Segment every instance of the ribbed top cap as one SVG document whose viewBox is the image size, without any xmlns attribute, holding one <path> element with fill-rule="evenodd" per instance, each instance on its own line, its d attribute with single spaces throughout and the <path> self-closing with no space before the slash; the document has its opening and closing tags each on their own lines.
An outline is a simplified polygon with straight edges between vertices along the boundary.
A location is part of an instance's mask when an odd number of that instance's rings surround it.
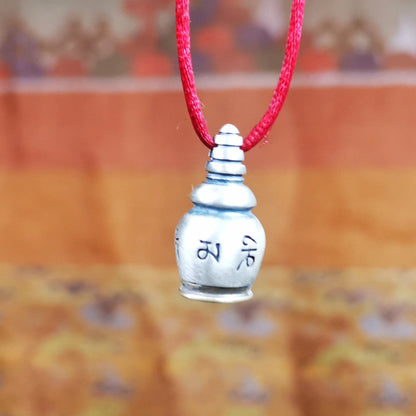
<svg viewBox="0 0 416 416">
<path fill-rule="evenodd" d="M 218 134 L 214 137 L 214 141 L 216 145 L 234 146 L 241 147 L 243 144 L 243 139 L 240 135 L 239 130 L 234 125 L 230 124 L 226 124 L 222 126 Z"/>
<path fill-rule="evenodd" d="M 256 204 L 256 200 L 254 195 L 248 187 L 243 184 L 243 176 L 246 172 L 246 168 L 242 162 L 244 159 L 244 151 L 240 148 L 243 143 L 243 138 L 240 136 L 237 128 L 231 124 L 226 124 L 221 128 L 219 132 L 215 137 L 216 146 L 210 152 L 211 159 L 206 166 L 208 173 L 207 178 L 207 182 L 203 183 L 194 190 L 191 196 L 192 203 L 208 207 L 226 209 L 240 209 L 244 210 L 253 208 Z"/>
<path fill-rule="evenodd" d="M 246 174 L 246 167 L 240 162 L 244 161 L 244 152 L 240 147 L 243 143 L 243 139 L 239 134 L 238 130 L 233 124 L 226 124 L 221 128 L 219 132 L 215 137 L 216 146 L 210 152 L 210 156 L 211 160 L 207 163 L 207 171 L 212 174 L 220 174 L 240 176 Z M 227 178 L 230 180 L 243 180 L 236 178 Z M 213 176 L 209 176 L 209 178 L 214 178 Z"/>
</svg>

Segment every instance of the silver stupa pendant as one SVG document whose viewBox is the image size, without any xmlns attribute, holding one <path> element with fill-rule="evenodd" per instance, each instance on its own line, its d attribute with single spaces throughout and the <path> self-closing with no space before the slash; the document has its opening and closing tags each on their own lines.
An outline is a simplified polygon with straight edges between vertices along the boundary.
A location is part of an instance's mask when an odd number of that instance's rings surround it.
<svg viewBox="0 0 416 416">
<path fill-rule="evenodd" d="M 242 162 L 244 158 L 244 151 L 240 149 L 243 143 L 243 139 L 234 125 L 226 124 L 215 137 L 216 146 L 210 152 L 210 161 L 206 164 L 207 176 L 206 181 L 200 185 L 192 192 L 191 197 L 194 207 L 182 218 L 177 227 L 175 236 L 176 258 L 182 282 L 180 291 L 183 296 L 190 299 L 213 302 L 229 303 L 249 300 L 253 295 L 251 288 L 260 268 L 265 250 L 265 232 L 260 222 L 250 210 L 256 206 L 256 198 L 250 189 L 242 183 L 246 168 Z"/>
</svg>

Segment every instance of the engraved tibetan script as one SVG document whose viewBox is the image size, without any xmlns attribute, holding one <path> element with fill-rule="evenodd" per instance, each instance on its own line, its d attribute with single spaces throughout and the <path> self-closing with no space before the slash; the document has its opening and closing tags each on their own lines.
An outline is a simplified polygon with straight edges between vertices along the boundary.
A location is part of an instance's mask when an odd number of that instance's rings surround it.
<svg viewBox="0 0 416 416">
<path fill-rule="evenodd" d="M 176 255 L 178 259 L 180 259 L 179 246 L 179 240 L 180 242 L 179 236 L 178 238 L 176 234 L 175 237 L 175 245 Z"/>
<path fill-rule="evenodd" d="M 220 260 L 220 243 L 215 243 L 215 244 L 210 241 L 200 240 L 200 243 L 204 245 L 204 247 L 203 248 L 199 248 L 197 252 L 197 257 L 201 260 L 205 260 L 210 256 L 212 256 L 218 263 Z"/>
<path fill-rule="evenodd" d="M 237 272 L 241 267 L 244 263 L 247 267 L 251 267 L 253 266 L 255 262 L 255 258 L 254 254 L 257 250 L 257 242 L 251 237 L 247 235 L 245 235 L 242 240 L 243 247 L 240 251 L 245 254 L 245 256 L 242 260 L 237 267 Z"/>
</svg>

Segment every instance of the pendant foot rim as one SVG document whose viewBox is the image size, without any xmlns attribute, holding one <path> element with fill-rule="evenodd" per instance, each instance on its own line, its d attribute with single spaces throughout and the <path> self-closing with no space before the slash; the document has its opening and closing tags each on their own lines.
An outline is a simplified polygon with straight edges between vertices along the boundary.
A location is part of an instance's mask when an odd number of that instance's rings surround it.
<svg viewBox="0 0 416 416">
<path fill-rule="evenodd" d="M 225 288 L 205 286 L 181 282 L 182 284 L 179 290 L 182 296 L 188 299 L 214 303 L 236 303 L 250 300 L 254 296 L 251 287 L 235 288 Z"/>
</svg>

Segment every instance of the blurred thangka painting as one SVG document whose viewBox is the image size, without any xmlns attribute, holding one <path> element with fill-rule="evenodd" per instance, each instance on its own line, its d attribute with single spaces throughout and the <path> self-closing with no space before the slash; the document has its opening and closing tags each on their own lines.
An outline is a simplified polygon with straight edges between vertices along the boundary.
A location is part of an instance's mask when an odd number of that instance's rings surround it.
<svg viewBox="0 0 416 416">
<path fill-rule="evenodd" d="M 92 2 L 80 0 L 0 0 L 0 79 L 15 77 L 167 77 L 177 75 L 174 19 L 174 2 L 170 0 L 103 0 Z M 302 72 L 345 71 L 416 70 L 416 30 L 412 22 L 416 19 L 416 3 L 410 0 L 367 0 L 308 0 L 307 5 L 304 37 L 298 70 Z M 250 73 L 262 71 L 277 71 L 282 62 L 291 2 L 287 0 L 192 0 L 191 5 L 193 60 L 197 74 Z"/>
</svg>

